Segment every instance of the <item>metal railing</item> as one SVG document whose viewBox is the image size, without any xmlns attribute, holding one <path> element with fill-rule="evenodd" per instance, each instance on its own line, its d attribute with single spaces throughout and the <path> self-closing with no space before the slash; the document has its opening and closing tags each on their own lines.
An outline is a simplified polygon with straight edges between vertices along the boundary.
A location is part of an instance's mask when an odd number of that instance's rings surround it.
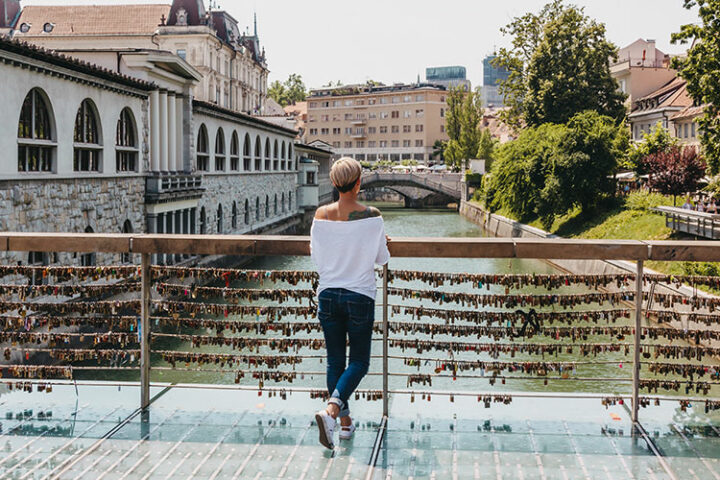
<svg viewBox="0 0 720 480">
<path fill-rule="evenodd" d="M 683 353 L 694 359 L 718 355 L 718 349 L 702 345 L 702 339 L 720 340 L 720 335 L 709 335 L 710 329 L 676 330 L 642 325 L 643 317 L 652 313 L 662 320 L 687 315 L 686 320 L 711 324 L 720 323 L 720 299 L 709 297 L 682 298 L 655 292 L 651 284 L 684 282 L 718 288 L 719 278 L 652 276 L 644 274 L 644 261 L 720 261 L 720 249 L 715 242 L 668 242 L 463 238 L 396 238 L 388 245 L 394 258 L 460 258 L 636 260 L 636 275 L 508 275 L 398 271 L 382 267 L 382 324 L 376 329 L 382 336 L 382 371 L 370 374 L 382 376 L 382 390 L 363 392 L 374 399 L 382 399 L 385 421 L 389 413 L 389 395 L 424 395 L 422 391 L 391 389 L 390 378 L 406 377 L 409 385 L 438 378 L 456 378 L 548 382 L 548 368 L 565 373 L 584 362 L 538 362 L 530 359 L 501 362 L 498 355 L 543 355 L 574 348 L 595 356 L 608 352 L 632 351 L 631 416 L 637 424 L 639 408 L 651 399 L 641 396 L 641 389 L 666 389 L 683 384 L 700 390 L 714 388 L 717 382 L 695 379 L 703 370 L 693 363 L 642 361 L 650 351 L 661 357 L 675 359 Z M 256 314 L 258 322 L 236 322 L 233 329 L 288 328 L 280 343 L 287 350 L 318 346 L 317 340 L 296 338 L 292 325 L 272 321 L 284 310 L 311 318 L 301 328 L 319 333 L 312 306 L 240 305 L 243 300 L 265 299 L 279 301 L 313 299 L 313 289 L 290 290 L 233 288 L 231 280 L 307 282 L 313 279 L 311 272 L 263 272 L 227 269 L 152 266 L 152 254 L 255 256 L 306 256 L 310 254 L 308 237 L 61 234 L 6 233 L 0 236 L 0 252 L 54 252 L 122 254 L 140 254 L 140 266 L 68 267 L 0 265 L 1 277 L 44 279 L 36 284 L 2 284 L 2 313 L 20 312 L 0 319 L 6 321 L 5 340 L 38 342 L 27 322 L 29 312 L 56 312 L 39 316 L 47 325 L 75 313 L 101 312 L 105 316 L 90 319 L 97 325 L 121 325 L 137 336 L 142 408 L 150 405 L 151 374 L 171 367 L 150 367 L 153 354 L 180 363 L 239 363 L 238 355 L 152 350 L 153 340 L 169 337 L 213 345 L 243 337 L 175 335 L 154 331 L 153 322 L 197 324 L 205 328 L 222 328 L 222 316 Z M 602 327 L 606 335 L 632 337 L 632 343 L 577 344 L 576 335 L 600 334 L 601 327 L 578 327 L 574 322 L 595 314 L 604 319 L 630 317 L 630 310 L 616 311 L 621 304 L 634 308 L 631 325 Z M 434 331 L 455 336 L 472 335 L 496 338 L 487 343 L 434 340 L 423 344 L 413 333 L 409 339 L 390 337 L 391 333 Z M 534 335 L 555 335 L 556 342 L 572 335 L 573 343 L 526 343 L 528 322 L 521 323 L 529 307 L 539 308 L 538 316 L 549 324 L 530 325 Z M 61 360 L 108 359 L 116 363 L 118 354 L 96 348 L 63 353 Z M 561 293 L 543 294 L 511 291 L 529 286 L 555 290 L 566 285 L 585 285 L 594 292 L 582 295 Z M 444 362 L 435 375 L 391 370 L 390 363 L 400 360 L 419 370 L 420 362 Z M 261 337 L 242 341 L 240 345 L 257 351 L 242 356 L 242 361 L 258 366 L 265 357 L 257 352 L 272 340 Z M 428 395 L 473 395 L 487 403 L 503 398 L 498 392 L 425 389 Z M 438 289 L 438 285 L 461 283 L 497 288 L 495 293 L 455 292 Z M 67 304 L 42 300 L 46 295 L 66 295 L 64 288 L 73 294 L 91 293 L 96 297 L 91 302 L 76 300 Z M 691 335 L 695 347 L 672 346 L 664 343 L 642 344 L 642 338 L 678 338 Z M 413 304 L 414 298 L 471 308 L 435 309 Z M 551 380 L 622 382 L 622 378 L 587 378 L 563 375 Z M 172 281 L 187 278 L 225 282 L 223 288 Z M 394 282 L 420 281 L 434 289 L 394 288 Z M 612 304 L 615 310 L 587 311 L 576 306 L 589 303 Z M 123 344 L 132 342 L 125 332 L 97 338 Z M 691 380 L 656 380 L 663 371 L 681 373 Z M 413 317 L 413 322 L 390 322 L 390 316 L 403 311 Z M 438 360 L 423 353 L 435 350 L 448 350 L 452 357 Z M 390 349 L 416 349 L 420 356 L 392 355 Z M 223 298 L 225 303 L 205 303 L 193 300 L 204 295 Z M 491 360 L 463 358 L 463 354 L 492 354 Z M 44 365 L 42 380 L 52 378 L 55 366 Z M 445 319 L 445 323 L 419 323 L 422 317 Z M 65 333 L 50 334 L 66 340 L 82 334 Z M 655 376 L 643 377 L 640 372 L 645 363 Z M 648 311 L 653 301 L 670 308 Z M 481 369 L 481 375 L 463 375 L 465 369 Z M 17 365 L 20 374 L 39 365 Z M 79 278 L 104 281 L 100 284 L 77 282 Z M 53 352 L 43 348 L 26 348 L 25 352 Z M 199 320 L 205 312 L 220 318 Z M 295 355 L 299 358 L 321 358 L 325 355 Z M 389 297 L 402 298 L 404 302 L 393 305 Z M 567 322 L 568 327 L 555 327 L 551 322 Z M 135 331 L 133 319 L 136 311 L 140 321 Z M 524 392 L 511 395 L 543 396 L 537 393 Z M 268 316 L 269 322 L 259 322 L 261 314 Z M 286 387 L 266 390 L 285 393 Z M 714 400 L 708 401 L 711 409 L 719 407 Z M 692 397 L 663 398 L 683 401 Z M 513 339 L 513 344 L 496 339 Z M 103 370 L 90 365 L 87 370 Z M 542 311 L 551 304 L 553 311 Z"/>
<path fill-rule="evenodd" d="M 720 239 L 720 215 L 683 209 L 682 208 L 661 206 L 653 209 L 657 213 L 665 215 L 666 219 L 666 226 L 672 230 L 714 240 Z"/>
</svg>

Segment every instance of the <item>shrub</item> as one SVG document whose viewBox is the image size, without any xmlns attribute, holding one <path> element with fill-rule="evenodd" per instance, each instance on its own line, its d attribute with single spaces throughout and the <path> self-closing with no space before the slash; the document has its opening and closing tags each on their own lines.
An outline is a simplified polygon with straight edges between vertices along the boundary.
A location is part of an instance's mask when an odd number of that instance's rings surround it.
<svg viewBox="0 0 720 480">
<path fill-rule="evenodd" d="M 626 207 L 632 210 L 643 211 L 649 211 L 654 208 L 660 206 L 672 206 L 673 202 L 672 198 L 663 195 L 658 193 L 650 193 L 646 191 L 640 191 L 629 194 L 626 200 Z"/>
</svg>

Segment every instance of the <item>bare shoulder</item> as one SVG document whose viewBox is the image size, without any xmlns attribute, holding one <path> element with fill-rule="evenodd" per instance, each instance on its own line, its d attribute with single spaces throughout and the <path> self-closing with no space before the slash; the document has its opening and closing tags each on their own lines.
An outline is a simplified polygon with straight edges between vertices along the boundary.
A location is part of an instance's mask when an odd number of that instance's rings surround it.
<svg viewBox="0 0 720 480">
<path fill-rule="evenodd" d="M 353 220 L 359 220 L 367 218 L 380 217 L 382 216 L 380 211 L 374 207 L 368 207 L 364 210 L 352 212 L 348 215 L 348 220 L 352 221 Z"/>
<path fill-rule="evenodd" d="M 328 207 L 326 206 L 322 206 L 317 209 L 314 218 L 317 219 L 325 219 L 327 215 L 326 211 Z"/>
</svg>

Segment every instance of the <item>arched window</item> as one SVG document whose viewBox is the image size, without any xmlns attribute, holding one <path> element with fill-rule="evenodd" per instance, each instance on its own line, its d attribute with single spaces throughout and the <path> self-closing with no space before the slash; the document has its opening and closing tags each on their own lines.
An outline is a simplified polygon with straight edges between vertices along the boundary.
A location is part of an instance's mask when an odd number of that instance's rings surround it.
<svg viewBox="0 0 720 480">
<path fill-rule="evenodd" d="M 278 214 L 278 197 L 276 193 L 274 196 L 274 205 L 273 214 L 276 215 Z"/>
<path fill-rule="evenodd" d="M 74 171 L 81 172 L 99 172 L 102 148 L 100 134 L 99 122 L 95 107 L 91 100 L 85 99 L 81 104 L 76 116 L 74 135 Z"/>
<path fill-rule="evenodd" d="M 279 169 L 279 145 L 277 140 L 276 139 L 274 143 L 273 158 L 273 170 L 276 171 Z"/>
<path fill-rule="evenodd" d="M 56 145 L 53 138 L 53 121 L 47 101 L 39 89 L 34 88 L 27 95 L 22 105 L 18 127 L 18 172 L 53 172 L 53 158 Z"/>
<path fill-rule="evenodd" d="M 247 198 L 245 201 L 244 217 L 244 221 L 245 225 L 249 225 L 250 215 L 250 208 L 249 201 Z"/>
<path fill-rule="evenodd" d="M 251 153 L 252 152 L 251 147 L 251 140 L 249 134 L 246 134 L 243 146 L 243 171 L 251 171 L 251 164 L 252 160 Z"/>
<path fill-rule="evenodd" d="M 270 216 L 270 199 L 268 195 L 266 195 L 265 204 L 265 218 L 269 218 Z"/>
<path fill-rule="evenodd" d="M 239 171 L 240 167 L 240 157 L 239 140 L 238 135 L 236 131 L 234 131 L 231 138 L 230 157 L 230 171 Z"/>
<path fill-rule="evenodd" d="M 222 204 L 218 204 L 217 215 L 217 223 L 216 227 L 217 231 L 218 234 L 223 233 L 223 211 Z"/>
<path fill-rule="evenodd" d="M 94 266 L 96 263 L 96 253 L 88 253 L 81 256 L 81 266 L 85 267 Z M 95 232 L 92 227 L 88 226 L 85 230 L 85 233 L 89 233 L 91 234 Z"/>
<path fill-rule="evenodd" d="M 261 140 L 259 135 L 257 135 L 255 143 L 255 155 L 254 170 L 259 172 L 262 168 L 262 145 Z"/>
<path fill-rule="evenodd" d="M 132 223 L 128 220 L 126 220 L 123 225 L 121 233 L 125 234 L 129 234 L 133 233 Z M 132 254 L 128 253 L 124 253 L 121 257 L 121 263 L 128 264 L 132 263 Z"/>
<path fill-rule="evenodd" d="M 256 221 L 259 221 L 260 219 L 260 202 L 259 197 L 256 197 L 255 208 L 255 217 Z"/>
<path fill-rule="evenodd" d="M 265 145 L 264 160 L 265 158 L 264 167 L 265 171 L 269 171 L 271 166 L 271 157 L 272 153 L 271 148 L 271 143 L 269 138 L 267 138 L 266 141 Z"/>
<path fill-rule="evenodd" d="M 197 151 L 197 171 L 209 171 L 209 159 L 208 136 L 207 129 L 203 123 L 200 127 L 198 135 L 196 151 Z"/>
<path fill-rule="evenodd" d="M 223 129 L 219 128 L 216 136 L 215 143 L 215 170 L 219 172 L 225 172 L 226 159 L 225 140 Z"/>
<path fill-rule="evenodd" d="M 285 195 L 286 194 L 282 193 L 281 198 L 281 209 L 282 213 L 284 213 L 286 212 Z"/>
<path fill-rule="evenodd" d="M 138 144 L 135 123 L 131 110 L 127 107 L 121 112 L 116 131 L 116 172 L 134 172 L 138 171 Z"/>
<path fill-rule="evenodd" d="M 286 170 L 286 143 L 282 141 L 281 161 L 280 169 L 282 170 Z"/>
<path fill-rule="evenodd" d="M 292 210 L 292 192 L 289 192 L 288 195 L 288 208 L 291 212 Z"/>
<path fill-rule="evenodd" d="M 238 213 L 237 204 L 234 200 L 232 208 L 232 212 L 231 223 L 233 230 L 237 229 L 238 217 Z"/>
<path fill-rule="evenodd" d="M 200 234 L 206 234 L 207 232 L 207 220 L 206 211 L 205 207 L 202 207 L 200 213 Z"/>
</svg>

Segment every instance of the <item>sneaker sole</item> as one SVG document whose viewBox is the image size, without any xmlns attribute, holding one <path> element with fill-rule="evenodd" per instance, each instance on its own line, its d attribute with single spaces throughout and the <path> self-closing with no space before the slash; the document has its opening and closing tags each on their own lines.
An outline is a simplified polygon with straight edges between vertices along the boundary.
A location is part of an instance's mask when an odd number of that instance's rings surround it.
<svg viewBox="0 0 720 480">
<path fill-rule="evenodd" d="M 315 416 L 316 422 L 318 426 L 319 432 L 319 441 L 322 445 L 328 449 L 332 450 L 334 447 L 333 443 L 328 439 L 325 424 L 324 419 L 321 415 L 317 414 Z"/>
</svg>

